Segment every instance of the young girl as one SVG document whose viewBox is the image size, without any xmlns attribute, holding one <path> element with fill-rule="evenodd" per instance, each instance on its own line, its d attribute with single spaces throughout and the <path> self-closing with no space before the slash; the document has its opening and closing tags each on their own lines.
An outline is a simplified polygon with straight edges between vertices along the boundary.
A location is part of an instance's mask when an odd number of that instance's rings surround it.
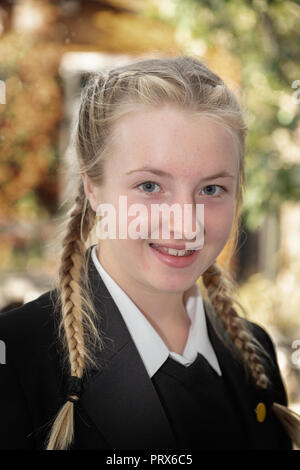
<svg viewBox="0 0 300 470">
<path fill-rule="evenodd" d="M 229 276 L 215 261 L 229 239 L 235 248 L 244 186 L 244 155 L 246 127 L 238 101 L 222 80 L 204 64 L 190 57 L 182 57 L 143 60 L 105 72 L 92 75 L 83 91 L 76 136 L 76 144 L 80 169 L 77 192 L 63 241 L 58 288 L 21 307 L 0 315 L 0 338 L 6 345 L 6 364 L 1 365 L 0 410 L 0 448 L 7 449 L 178 449 L 292 449 L 292 440 L 299 445 L 299 416 L 286 408 L 287 398 L 272 341 L 263 328 L 240 317 L 235 308 Z M 127 208 L 142 204 L 148 216 L 155 204 L 204 207 L 204 244 L 188 246 L 189 237 L 185 226 L 180 238 L 176 236 L 180 223 L 171 218 L 169 239 L 162 238 L 160 218 L 158 225 L 147 222 L 143 226 L 145 237 L 121 237 L 118 230 L 121 221 L 132 221 L 132 212 L 120 209 L 120 196 L 126 197 Z M 102 203 L 115 208 L 118 236 L 99 237 L 96 244 L 89 246 L 89 235 L 101 221 L 98 210 Z M 193 228 L 198 220 L 192 210 Z"/>
</svg>

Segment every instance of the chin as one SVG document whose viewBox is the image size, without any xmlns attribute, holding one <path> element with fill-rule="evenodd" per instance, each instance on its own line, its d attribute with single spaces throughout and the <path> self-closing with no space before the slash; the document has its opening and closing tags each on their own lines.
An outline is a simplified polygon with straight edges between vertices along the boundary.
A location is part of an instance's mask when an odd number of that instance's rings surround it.
<svg viewBox="0 0 300 470">
<path fill-rule="evenodd" d="M 158 279 L 156 278 L 154 282 L 151 283 L 153 287 L 157 290 L 162 292 L 177 293 L 184 292 L 188 289 L 197 281 L 192 280 L 191 278 L 189 282 L 187 279 L 185 283 L 181 280 L 183 279 L 173 280 L 174 281 L 162 279 L 160 283 L 158 283 Z"/>
</svg>

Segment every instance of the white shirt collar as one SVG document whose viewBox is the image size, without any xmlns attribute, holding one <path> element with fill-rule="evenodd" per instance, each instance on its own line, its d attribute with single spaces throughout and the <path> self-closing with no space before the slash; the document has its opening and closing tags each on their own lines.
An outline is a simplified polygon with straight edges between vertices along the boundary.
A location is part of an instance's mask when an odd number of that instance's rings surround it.
<svg viewBox="0 0 300 470">
<path fill-rule="evenodd" d="M 101 264 L 97 256 L 96 245 L 92 249 L 92 259 L 98 272 L 117 306 L 125 322 L 131 336 L 142 359 L 150 378 L 155 374 L 157 370 L 161 367 L 169 355 L 175 360 L 187 366 L 195 360 L 198 352 L 203 355 L 218 374 L 222 374 L 216 355 L 208 336 L 202 295 L 199 287 L 197 283 L 191 288 L 191 294 L 188 298 L 186 304 L 186 310 L 191 320 L 191 324 L 187 341 L 183 354 L 181 355 L 175 352 L 170 352 L 168 348 L 162 339 L 145 316 L 138 308 L 125 292 L 111 277 Z"/>
</svg>

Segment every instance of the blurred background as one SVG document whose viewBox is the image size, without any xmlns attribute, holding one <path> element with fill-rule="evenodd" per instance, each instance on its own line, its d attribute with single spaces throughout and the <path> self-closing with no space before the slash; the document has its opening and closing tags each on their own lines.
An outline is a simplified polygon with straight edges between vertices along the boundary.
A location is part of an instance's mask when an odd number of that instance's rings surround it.
<svg viewBox="0 0 300 470">
<path fill-rule="evenodd" d="M 35 298 L 52 287 L 57 275 L 58 257 L 54 242 L 58 236 L 58 222 L 61 216 L 64 197 L 64 163 L 74 155 L 69 143 L 73 120 L 78 108 L 78 101 L 87 73 L 145 57 L 187 54 L 203 60 L 237 93 L 244 108 L 249 130 L 247 145 L 247 176 L 248 186 L 244 207 L 239 245 L 230 268 L 238 284 L 239 299 L 248 312 L 247 318 L 266 328 L 276 345 L 279 363 L 287 388 L 291 408 L 300 412 L 300 190 L 300 8 L 299 1 L 263 0 L 89 0 L 13 0 L 0 2 L 0 307 L 2 312 Z M 226 259 L 226 246 L 219 261 Z"/>
</svg>

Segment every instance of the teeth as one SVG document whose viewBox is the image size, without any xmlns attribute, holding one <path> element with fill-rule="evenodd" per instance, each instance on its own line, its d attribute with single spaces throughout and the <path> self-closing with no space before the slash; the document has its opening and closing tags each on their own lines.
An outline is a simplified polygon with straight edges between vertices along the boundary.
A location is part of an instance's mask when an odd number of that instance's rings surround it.
<svg viewBox="0 0 300 470">
<path fill-rule="evenodd" d="M 171 255 L 176 256 L 183 256 L 187 255 L 188 252 L 189 254 L 195 250 L 178 250 L 170 248 L 163 247 L 155 244 L 153 244 L 151 245 L 155 248 L 159 248 L 165 252 Z"/>
<path fill-rule="evenodd" d="M 186 254 L 187 250 L 180 250 L 163 248 L 164 250 L 170 254 L 176 256 L 174 255 L 179 256 L 184 256 L 182 255 Z"/>
</svg>

